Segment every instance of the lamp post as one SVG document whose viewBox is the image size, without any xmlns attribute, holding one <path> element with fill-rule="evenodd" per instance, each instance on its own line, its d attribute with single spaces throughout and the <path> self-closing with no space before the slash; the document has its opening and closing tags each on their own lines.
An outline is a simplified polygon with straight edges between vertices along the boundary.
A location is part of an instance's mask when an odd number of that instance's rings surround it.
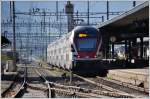
<svg viewBox="0 0 150 99">
<path fill-rule="evenodd" d="M 14 69 L 13 70 L 15 73 L 17 69 L 16 64 L 16 41 L 15 28 L 15 4 L 13 0 L 12 2 L 12 4 L 13 8 L 12 6 L 13 10 L 13 22 L 12 20 L 13 24 L 13 63 Z"/>
</svg>

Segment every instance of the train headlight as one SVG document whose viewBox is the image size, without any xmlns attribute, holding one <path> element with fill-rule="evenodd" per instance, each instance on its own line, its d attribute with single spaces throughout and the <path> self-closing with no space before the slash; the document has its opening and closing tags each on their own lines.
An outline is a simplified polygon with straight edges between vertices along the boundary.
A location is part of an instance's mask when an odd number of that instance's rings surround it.
<svg viewBox="0 0 150 99">
<path fill-rule="evenodd" d="M 111 36 L 110 39 L 111 42 L 115 42 L 117 40 L 115 36 Z"/>
<path fill-rule="evenodd" d="M 79 54 L 77 57 L 80 58 Z"/>
<path fill-rule="evenodd" d="M 132 58 L 131 63 L 135 63 L 135 60 L 133 59 Z"/>
<path fill-rule="evenodd" d="M 81 38 L 87 37 L 88 35 L 84 33 L 80 33 L 79 36 Z"/>
</svg>

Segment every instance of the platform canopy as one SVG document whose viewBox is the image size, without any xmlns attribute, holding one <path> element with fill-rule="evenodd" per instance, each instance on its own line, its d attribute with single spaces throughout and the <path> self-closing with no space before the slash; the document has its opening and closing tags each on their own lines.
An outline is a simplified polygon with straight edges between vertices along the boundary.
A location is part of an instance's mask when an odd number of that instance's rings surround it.
<svg viewBox="0 0 150 99">
<path fill-rule="evenodd" d="M 126 36 L 129 37 L 127 36 L 134 37 L 148 37 L 149 33 L 149 2 L 148 1 L 144 2 L 145 3 L 139 5 L 128 11 L 120 15 L 105 22 L 101 23 L 96 27 L 99 28 L 100 32 L 106 35 L 110 35 L 110 36 L 114 35 L 126 37 Z"/>
</svg>

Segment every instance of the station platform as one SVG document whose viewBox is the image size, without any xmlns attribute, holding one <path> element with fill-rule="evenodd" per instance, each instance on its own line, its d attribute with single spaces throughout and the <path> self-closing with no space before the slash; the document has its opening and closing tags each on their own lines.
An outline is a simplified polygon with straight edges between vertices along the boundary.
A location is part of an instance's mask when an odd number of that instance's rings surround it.
<svg viewBox="0 0 150 99">
<path fill-rule="evenodd" d="M 107 77 L 111 79 L 117 80 L 123 82 L 135 85 L 141 87 L 148 89 L 149 89 L 149 68 L 140 68 L 138 69 L 120 69 L 108 70 L 108 72 Z"/>
<path fill-rule="evenodd" d="M 1 75 L 1 95 L 7 90 L 10 88 L 18 74 L 17 72 L 8 72 L 6 73 Z"/>
</svg>

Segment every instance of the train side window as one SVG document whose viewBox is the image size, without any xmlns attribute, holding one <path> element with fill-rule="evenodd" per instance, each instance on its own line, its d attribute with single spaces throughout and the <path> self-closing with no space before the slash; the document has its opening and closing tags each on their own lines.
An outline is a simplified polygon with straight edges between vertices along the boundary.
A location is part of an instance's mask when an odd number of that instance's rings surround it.
<svg viewBox="0 0 150 99">
<path fill-rule="evenodd" d="M 63 52 L 65 52 L 66 48 L 64 45 Z"/>
<path fill-rule="evenodd" d="M 61 60 L 63 60 L 63 55 L 61 55 Z"/>
<path fill-rule="evenodd" d="M 73 45 L 71 45 L 71 52 L 75 52 Z"/>
<path fill-rule="evenodd" d="M 61 53 L 61 48 L 59 48 L 59 53 Z"/>
<path fill-rule="evenodd" d="M 70 60 L 69 59 L 69 55 L 67 53 L 66 55 L 66 61 Z"/>
</svg>

